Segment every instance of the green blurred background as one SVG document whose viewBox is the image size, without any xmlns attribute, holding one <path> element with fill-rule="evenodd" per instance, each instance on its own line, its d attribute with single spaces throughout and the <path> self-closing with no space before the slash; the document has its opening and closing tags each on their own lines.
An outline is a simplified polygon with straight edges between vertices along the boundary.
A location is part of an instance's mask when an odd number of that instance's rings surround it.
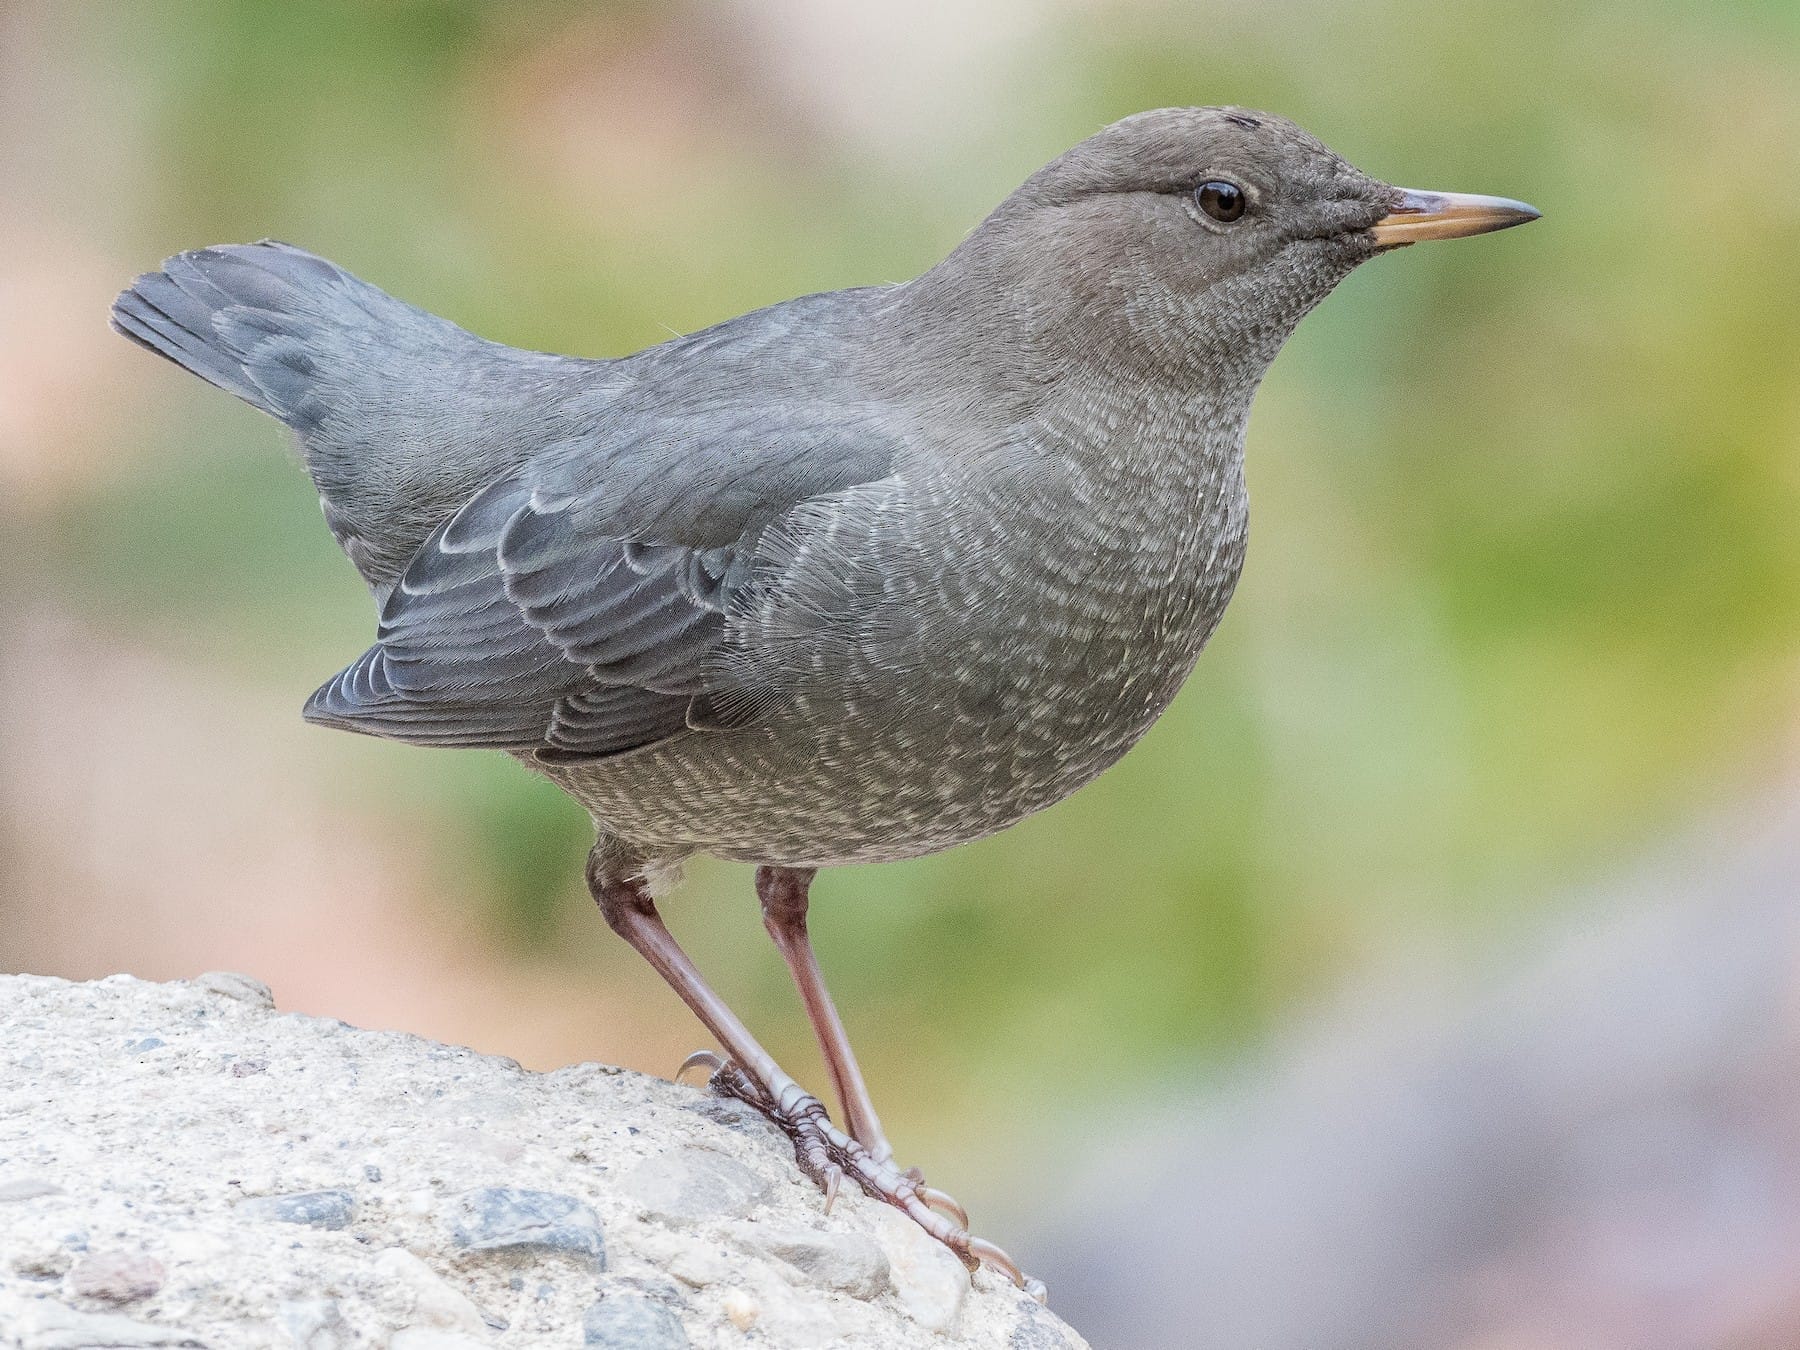
<svg viewBox="0 0 1800 1350">
<path fill-rule="evenodd" d="M 173 976 L 216 965 L 254 970 L 285 1005 L 456 1038 L 541 1065 L 595 1057 L 666 1072 L 703 1037 L 669 993 L 597 921 L 581 884 L 585 816 L 502 755 L 428 752 L 299 728 L 298 703 L 371 638 L 370 607 L 274 425 L 104 332 L 112 292 L 180 247 L 274 236 L 301 244 L 492 339 L 585 355 L 617 355 L 796 293 L 907 277 L 930 265 L 1035 166 L 1115 117 L 1165 103 L 1239 103 L 1287 113 L 1369 172 L 1402 185 L 1517 195 L 1545 212 L 1532 228 L 1376 260 L 1304 324 L 1266 383 L 1249 432 L 1254 544 L 1236 601 L 1179 702 L 1134 754 L 1079 796 L 993 840 L 929 860 L 826 874 L 816 893 L 816 941 L 901 1150 L 965 1199 L 1003 1200 L 1100 1093 L 1203 1078 L 1330 993 L 1427 950 L 1475 963 L 1564 894 L 1671 830 L 1792 770 L 1800 670 L 1800 9 L 1785 3 L 1267 5 L 1084 0 L 1047 5 L 260 3 L 13 3 L 0 11 L 0 468 L 3 800 L 0 967 Z M 702 861 L 667 913 L 704 971 L 802 1078 L 819 1077 L 804 1021 L 759 926 L 747 869 Z"/>
</svg>

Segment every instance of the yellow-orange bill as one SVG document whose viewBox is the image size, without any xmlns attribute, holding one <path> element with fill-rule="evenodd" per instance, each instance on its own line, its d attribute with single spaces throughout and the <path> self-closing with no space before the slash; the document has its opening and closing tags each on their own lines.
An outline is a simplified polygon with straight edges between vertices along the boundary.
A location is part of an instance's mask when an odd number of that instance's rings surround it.
<svg viewBox="0 0 1800 1350">
<path fill-rule="evenodd" d="M 1541 213 L 1525 203 L 1510 199 L 1472 194 L 1442 193 L 1399 188 L 1399 200 L 1393 210 L 1370 229 L 1377 243 L 1386 248 L 1430 240 L 1459 238 L 1511 227 L 1539 218 Z"/>
</svg>

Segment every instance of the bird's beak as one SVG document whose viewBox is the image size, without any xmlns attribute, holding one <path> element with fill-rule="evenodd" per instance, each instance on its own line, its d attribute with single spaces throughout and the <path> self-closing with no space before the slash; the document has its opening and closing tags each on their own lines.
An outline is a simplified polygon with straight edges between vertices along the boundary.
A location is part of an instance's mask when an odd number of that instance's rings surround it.
<svg viewBox="0 0 1800 1350">
<path fill-rule="evenodd" d="M 1508 228 L 1537 219 L 1541 213 L 1525 203 L 1511 199 L 1470 194 L 1442 193 L 1397 188 L 1394 208 L 1370 228 L 1378 247 L 1389 248 L 1430 240 L 1458 238 Z"/>
</svg>

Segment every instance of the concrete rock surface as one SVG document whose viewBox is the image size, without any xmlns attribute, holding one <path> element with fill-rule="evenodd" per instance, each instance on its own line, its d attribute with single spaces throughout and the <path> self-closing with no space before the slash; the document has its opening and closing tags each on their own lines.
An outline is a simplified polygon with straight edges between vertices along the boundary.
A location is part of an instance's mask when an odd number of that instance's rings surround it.
<svg viewBox="0 0 1800 1350">
<path fill-rule="evenodd" d="M 1085 1350 L 1085 1342 L 1051 1314 L 985 1270 L 971 1281 L 955 1260 L 890 1208 L 846 1191 L 829 1217 L 777 1131 L 690 1088 L 589 1063 L 542 1075 L 462 1048 L 276 1011 L 267 988 L 244 976 L 210 975 L 189 983 L 152 984 L 121 975 L 90 983 L 0 975 L 0 1346 L 28 1350 L 152 1346 L 318 1350 L 592 1346 L 629 1350 L 713 1350 L 726 1347 L 981 1347 L 996 1350 Z"/>
</svg>

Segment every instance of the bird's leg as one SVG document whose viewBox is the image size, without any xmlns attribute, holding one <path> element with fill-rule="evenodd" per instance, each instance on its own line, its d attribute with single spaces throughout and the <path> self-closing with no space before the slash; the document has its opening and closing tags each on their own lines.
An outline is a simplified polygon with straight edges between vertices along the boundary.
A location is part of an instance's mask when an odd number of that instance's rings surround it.
<svg viewBox="0 0 1800 1350">
<path fill-rule="evenodd" d="M 880 1123 L 843 1024 L 824 981 L 807 931 L 808 891 L 816 869 L 763 866 L 756 872 L 756 885 L 765 927 L 783 956 L 800 993 L 826 1063 L 849 1133 L 878 1161 L 890 1160 L 894 1154 Z"/>
<path fill-rule="evenodd" d="M 851 1135 L 877 1163 L 892 1165 L 893 1151 L 879 1120 L 845 1028 L 826 985 L 810 941 L 807 925 L 809 890 L 817 869 L 765 866 L 757 869 L 756 886 L 766 929 L 781 952 L 802 997 Z M 917 1167 L 901 1173 L 911 1183 L 919 1200 L 951 1216 L 959 1227 L 966 1230 L 969 1218 L 963 1206 L 948 1194 L 927 1185 Z M 1023 1288 L 1041 1287 L 1038 1282 L 1026 1280 L 1000 1250 L 978 1239 L 978 1256 L 1001 1269 Z"/>
<path fill-rule="evenodd" d="M 741 1099 L 763 1113 L 794 1142 L 797 1163 L 825 1190 L 828 1203 L 846 1174 L 872 1197 L 893 1204 L 954 1252 L 971 1269 L 988 1264 L 1042 1301 L 1042 1283 L 1028 1280 L 1005 1253 L 930 1207 L 931 1193 L 914 1173 L 902 1172 L 890 1158 L 879 1159 L 855 1139 L 831 1123 L 822 1104 L 787 1075 L 704 980 L 664 924 L 641 877 L 619 876 L 602 865 L 597 851 L 589 866 L 589 887 L 609 926 L 647 959 L 715 1037 L 728 1057 L 711 1076 L 713 1089 Z"/>
<path fill-rule="evenodd" d="M 771 1117 L 794 1141 L 800 1167 L 833 1194 L 842 1173 L 815 1129 L 806 1128 L 809 1117 L 828 1125 L 823 1106 L 788 1076 L 703 978 L 664 923 L 642 879 L 609 877 L 590 863 L 589 887 L 608 925 L 650 963 L 716 1039 L 730 1059 L 713 1076 L 730 1073 L 745 1090 L 736 1093 Z"/>
</svg>

